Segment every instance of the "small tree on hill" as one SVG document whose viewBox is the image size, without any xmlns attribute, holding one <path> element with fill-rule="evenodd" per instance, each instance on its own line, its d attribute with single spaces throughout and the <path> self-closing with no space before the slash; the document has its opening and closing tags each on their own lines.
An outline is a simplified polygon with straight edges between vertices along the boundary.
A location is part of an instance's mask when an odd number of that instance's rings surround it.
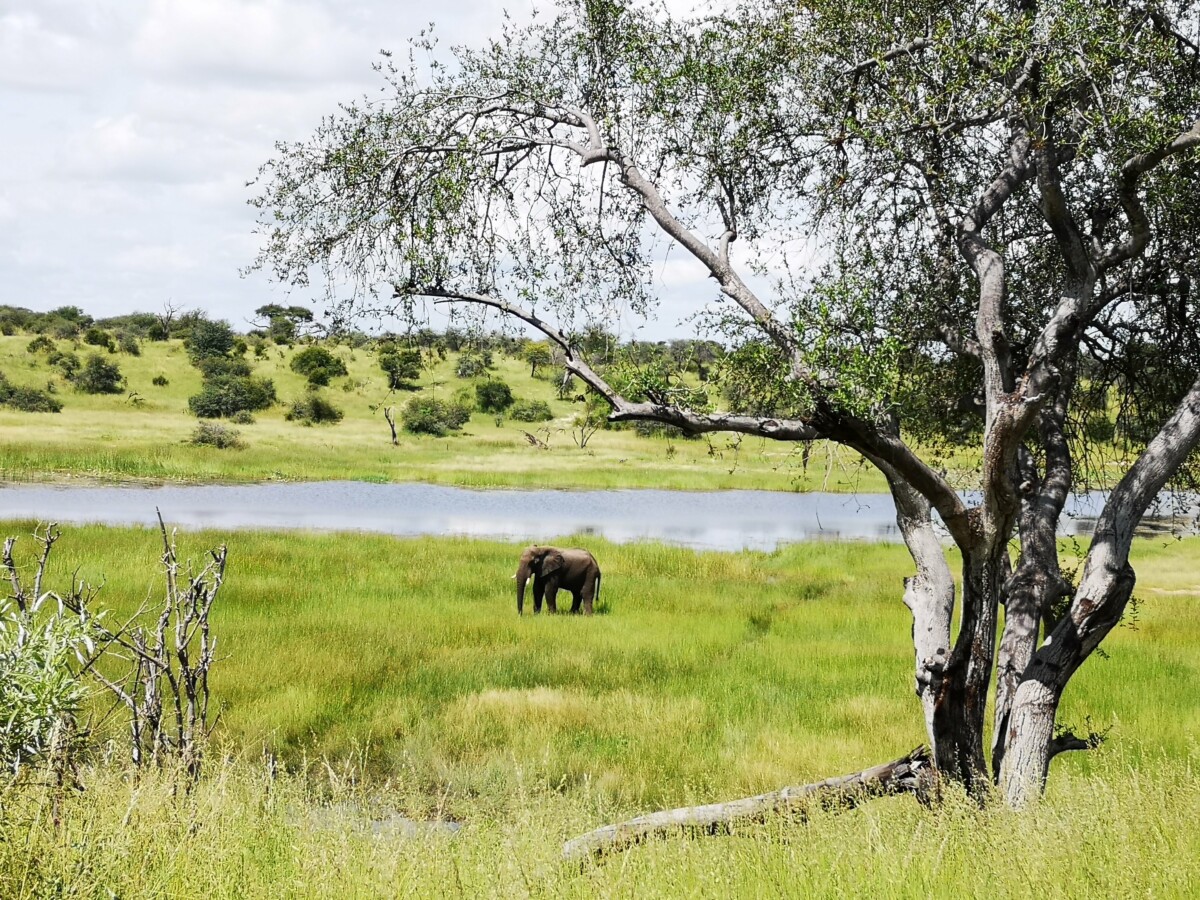
<svg viewBox="0 0 1200 900">
<path fill-rule="evenodd" d="M 98 354 L 93 353 L 87 358 L 82 367 L 75 375 L 73 380 L 77 390 L 91 394 L 108 394 L 121 393 L 123 389 L 124 379 L 117 364 L 109 361 Z"/>
<path fill-rule="evenodd" d="M 414 348 L 399 348 L 381 351 L 378 359 L 380 367 L 387 375 L 389 389 L 412 389 L 420 376 L 421 368 L 421 352 Z"/>
</svg>

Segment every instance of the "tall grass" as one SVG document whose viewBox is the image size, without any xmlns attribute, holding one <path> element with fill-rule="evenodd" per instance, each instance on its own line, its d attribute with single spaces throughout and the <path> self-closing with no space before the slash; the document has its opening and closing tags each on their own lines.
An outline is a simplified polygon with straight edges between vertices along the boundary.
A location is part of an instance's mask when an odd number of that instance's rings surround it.
<svg viewBox="0 0 1200 900">
<path fill-rule="evenodd" d="M 56 891 L 87 896 L 395 896 L 969 896 L 984 890 L 1012 895 L 1148 894 L 1185 896 L 1196 885 L 1200 791 L 1194 784 L 1200 624 L 1190 612 L 1200 594 L 1195 541 L 1138 547 L 1140 609 L 1137 630 L 1119 629 L 1109 643 L 1109 658 L 1089 660 L 1068 691 L 1062 718 L 1113 729 L 1104 748 L 1056 760 L 1049 799 L 1019 821 L 1026 836 L 1013 834 L 1013 814 L 954 802 L 933 813 L 897 798 L 839 816 L 816 811 L 808 822 L 770 822 L 724 838 L 658 841 L 599 867 L 564 868 L 556 861 L 561 840 L 608 822 L 663 806 L 710 802 L 857 769 L 899 755 L 924 739 L 913 689 L 908 614 L 899 599 L 909 564 L 901 547 L 865 544 L 799 544 L 771 553 L 703 554 L 655 544 L 615 545 L 577 535 L 560 543 L 586 543 L 604 566 L 602 615 L 517 618 L 512 574 L 520 547 L 496 542 L 341 534 L 239 532 L 231 541 L 229 581 L 213 617 L 222 659 L 213 670 L 213 690 L 226 705 L 206 777 L 191 797 L 173 799 L 166 779 L 126 780 L 110 767 L 86 773 L 87 792 L 65 798 L 55 827 L 51 789 L 34 785 L 6 793 L 0 856 L 0 896 L 43 896 Z M 53 575 L 103 581 L 105 602 L 127 612 L 157 589 L 158 536 L 147 530 L 82 527 L 63 537 Z M 461 821 L 461 833 L 413 831 L 395 816 Z M 181 538 L 195 556 L 224 535 L 200 531 Z M 280 759 L 280 776 L 268 779 L 264 747 Z M 9 523 L 3 533 L 28 532 L 31 523 Z"/>
</svg>

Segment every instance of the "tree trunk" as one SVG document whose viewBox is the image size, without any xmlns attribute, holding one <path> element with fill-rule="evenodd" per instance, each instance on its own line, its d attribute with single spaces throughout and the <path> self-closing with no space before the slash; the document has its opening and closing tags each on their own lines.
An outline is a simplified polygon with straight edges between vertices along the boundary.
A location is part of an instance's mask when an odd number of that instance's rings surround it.
<svg viewBox="0 0 1200 900">
<path fill-rule="evenodd" d="M 1005 739 L 1007 749 L 1000 767 L 999 786 L 1009 805 L 1020 806 L 1041 793 L 1051 760 L 1057 749 L 1054 737 L 1055 717 L 1063 691 L 1072 675 L 1120 619 L 1134 588 L 1135 576 L 1128 563 L 1134 528 L 1155 496 L 1200 443 L 1200 379 L 1196 380 L 1173 414 L 1112 492 L 1099 518 L 1081 579 L 1069 611 L 1034 655 L 1016 691 Z"/>
<path fill-rule="evenodd" d="M 896 508 L 897 524 L 917 568 L 916 574 L 905 579 L 903 601 L 914 617 L 912 634 L 915 653 L 915 684 L 931 746 L 936 749 L 939 741 L 934 724 L 936 699 L 940 691 L 951 643 L 951 622 L 955 597 L 955 583 L 941 541 L 933 527 L 929 502 L 907 483 L 886 470 Z"/>
</svg>

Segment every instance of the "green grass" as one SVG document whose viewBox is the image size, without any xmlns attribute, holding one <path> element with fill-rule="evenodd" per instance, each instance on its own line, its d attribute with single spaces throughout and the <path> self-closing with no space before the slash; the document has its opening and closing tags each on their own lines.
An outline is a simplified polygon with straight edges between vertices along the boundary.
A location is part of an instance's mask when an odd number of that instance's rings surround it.
<svg viewBox="0 0 1200 900">
<path fill-rule="evenodd" d="M 604 566 L 603 616 L 516 618 L 511 575 L 519 547 L 493 542 L 306 533 L 204 532 L 181 536 L 182 550 L 193 555 L 226 537 L 231 547 L 229 582 L 214 617 L 222 659 L 213 672 L 213 692 L 226 704 L 208 775 L 191 798 L 171 800 L 166 779 L 123 780 L 110 767 L 87 773 L 88 791 L 67 797 L 58 828 L 50 822 L 52 792 L 33 784 L 4 798 L 0 896 L 46 896 L 70 885 L 81 896 L 490 896 L 1035 896 L 1188 896 L 1199 887 L 1197 696 L 1200 692 L 1197 541 L 1138 545 L 1138 628 L 1120 628 L 1071 683 L 1061 717 L 1113 729 L 1101 750 L 1056 760 L 1047 802 L 1020 815 L 956 801 L 932 813 L 901 797 L 843 814 L 815 813 L 808 822 L 773 821 L 720 838 L 660 840 L 598 867 L 568 868 L 556 862 L 562 840 L 608 822 L 664 806 L 711 802 L 845 772 L 900 755 L 924 739 L 912 690 L 908 614 L 898 598 L 909 564 L 901 547 L 865 544 L 799 544 L 771 553 L 713 554 L 651 544 L 613 545 L 582 537 Z M 89 527 L 70 530 L 57 549 L 56 579 L 74 572 L 104 585 L 104 602 L 126 611 L 157 591 L 157 536 L 148 530 Z M 458 836 L 372 834 L 369 822 L 397 812 L 420 819 L 447 816 L 465 824 Z M 279 755 L 285 774 L 271 784 L 260 761 L 264 745 Z M 9 523 L 4 534 L 27 532 L 31 523 Z"/>
<path fill-rule="evenodd" d="M 660 488 L 664 489 L 885 490 L 883 481 L 849 452 L 817 449 L 805 470 L 796 445 L 725 435 L 697 440 L 646 438 L 627 430 L 600 431 L 580 450 L 571 434 L 570 421 L 581 405 L 556 399 L 552 382 L 530 378 L 526 363 L 497 354 L 495 375 L 509 383 L 518 398 L 546 400 L 557 418 L 543 426 L 504 419 L 498 428 L 493 415 L 476 413 L 461 434 L 438 438 L 401 433 L 399 446 L 393 446 L 380 407 L 405 404 L 410 392 L 389 392 L 372 350 L 335 347 L 350 371 L 323 391 L 346 415 L 337 425 L 308 427 L 283 419 L 288 405 L 305 393 L 305 380 L 287 366 L 294 351 L 272 346 L 263 361 L 247 355 L 257 374 L 274 379 L 281 403 L 238 428 L 249 445 L 245 450 L 219 450 L 186 443 L 198 422 L 187 410 L 187 398 L 200 390 L 201 380 L 180 341 L 142 343 L 142 356 L 113 355 L 127 379 L 126 393 L 95 397 L 78 393 L 45 363 L 46 355 L 27 353 L 30 336 L 0 336 L 0 370 L 16 385 L 44 388 L 51 383 L 65 406 L 60 414 L 23 413 L 0 407 L 0 480 L 38 480 L 80 477 L 123 480 L 222 482 L 341 479 L 384 482 L 420 481 L 474 487 Z M 422 377 L 420 387 L 446 399 L 468 382 L 453 376 L 454 353 Z M 524 432 L 535 432 L 551 449 L 542 451 L 529 445 Z M 157 374 L 170 380 L 165 388 L 152 385 Z M 74 350 L 82 359 L 96 348 L 83 346 Z M 59 349 L 72 349 L 70 341 L 57 341 Z"/>
</svg>

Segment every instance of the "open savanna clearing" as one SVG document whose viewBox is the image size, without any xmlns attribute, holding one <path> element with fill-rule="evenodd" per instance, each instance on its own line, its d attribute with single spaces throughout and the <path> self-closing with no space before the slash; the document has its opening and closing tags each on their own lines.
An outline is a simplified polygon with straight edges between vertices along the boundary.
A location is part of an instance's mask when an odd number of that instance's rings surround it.
<svg viewBox="0 0 1200 900">
<path fill-rule="evenodd" d="M 986 887 L 1014 896 L 1084 894 L 1186 896 L 1200 884 L 1197 785 L 1200 673 L 1196 541 L 1140 544 L 1137 628 L 1121 628 L 1071 685 L 1061 720 L 1111 731 L 1101 749 L 1056 760 L 1046 801 L 1024 813 L 954 800 L 931 812 L 906 797 L 740 828 L 731 836 L 657 840 L 599 865 L 565 866 L 557 860 L 562 841 L 608 822 L 664 807 L 717 801 L 847 772 L 900 755 L 925 739 L 911 681 L 910 616 L 898 597 L 910 564 L 900 546 L 805 543 L 770 553 L 704 554 L 656 544 L 613 545 L 582 537 L 553 540 L 592 548 L 604 569 L 600 615 L 516 618 L 512 575 L 519 546 L 461 539 L 402 539 L 346 534 L 200 532 L 180 535 L 181 551 L 194 556 L 221 540 L 231 543 L 228 582 L 213 617 L 222 658 L 213 671 L 213 695 L 225 705 L 206 775 L 192 796 L 172 800 L 166 779 L 124 780 L 108 769 L 87 772 L 88 791 L 68 796 L 64 827 L 51 825 L 52 790 L 31 784 L 9 801 L 0 849 L 0 894 L 41 896 L 55 884 L 88 885 L 83 895 L 170 895 L 202 889 L 214 896 L 969 896 Z M 125 614 L 158 591 L 159 535 L 146 529 L 72 528 L 58 545 L 54 576 L 104 582 L 104 603 Z M 1070 847 L 1082 839 L 1108 848 L 1080 868 Z M 406 819 L 461 822 L 457 834 L 416 829 Z M 278 777 L 269 778 L 264 747 L 279 759 Z M 28 533 L 33 523 L 7 523 L 4 534 Z"/>
</svg>

